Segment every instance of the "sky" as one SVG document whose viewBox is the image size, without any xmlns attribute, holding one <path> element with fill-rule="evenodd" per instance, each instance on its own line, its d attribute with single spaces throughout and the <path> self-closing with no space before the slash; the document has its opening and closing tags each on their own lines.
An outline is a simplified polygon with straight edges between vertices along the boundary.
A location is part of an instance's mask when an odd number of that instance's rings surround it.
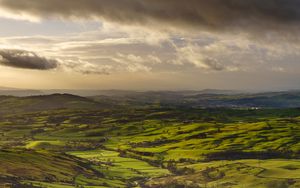
<svg viewBox="0 0 300 188">
<path fill-rule="evenodd" d="M 300 89 L 300 0 L 194 0 L 50 0 L 0 0 L 0 86 L 19 88 L 42 89 L 110 89 L 137 90 L 185 90 L 214 89 L 254 90 L 264 91 L 271 90 L 287 90 Z"/>
</svg>

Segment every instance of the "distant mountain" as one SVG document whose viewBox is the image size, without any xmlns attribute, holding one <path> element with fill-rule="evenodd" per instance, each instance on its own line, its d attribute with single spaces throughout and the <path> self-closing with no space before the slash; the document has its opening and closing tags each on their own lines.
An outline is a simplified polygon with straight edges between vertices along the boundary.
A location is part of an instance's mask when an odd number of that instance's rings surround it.
<svg viewBox="0 0 300 188">
<path fill-rule="evenodd" d="M 140 95 L 154 94 L 165 95 L 188 95 L 207 94 L 225 94 L 232 95 L 230 94 L 244 93 L 240 91 L 228 90 L 221 90 L 209 89 L 197 91 L 198 90 L 194 90 L 164 91 L 144 91 L 124 90 L 75 90 L 61 89 L 59 90 L 41 90 L 43 93 L 47 95 L 55 93 L 61 93 L 59 94 L 67 93 L 86 97 L 97 96 L 105 96 L 122 97 L 127 96 L 125 97 Z"/>
<path fill-rule="evenodd" d="M 27 96 L 42 95 L 43 93 L 43 92 L 36 90 L 17 90 L 19 89 L 11 90 L 4 90 L 0 89 L 0 95 L 3 96 L 16 96 L 23 97 Z"/>
<path fill-rule="evenodd" d="M 209 89 L 197 91 L 198 90 L 194 90 L 172 91 L 144 91 L 122 90 L 85 90 L 63 89 L 59 89 L 41 90 L 21 89 L 5 87 L 0 87 L 0 95 L 13 96 L 18 96 L 23 97 L 27 96 L 44 95 L 49 95 L 57 93 L 58 94 L 62 94 L 66 93 L 85 97 L 98 96 L 105 96 L 122 97 L 127 96 L 125 97 L 140 95 L 146 95 L 150 94 L 161 95 L 182 95 L 180 96 L 188 95 L 186 96 L 201 94 L 226 94 L 228 95 L 240 93 L 242 92 L 231 90 L 221 90 Z"/>
<path fill-rule="evenodd" d="M 258 93 L 242 93 L 231 91 L 215 91 L 208 90 L 204 91 L 180 91 L 176 92 L 172 91 L 150 92 L 140 92 L 124 95 L 104 96 L 100 96 L 90 97 L 94 100 L 99 101 L 107 101 L 109 100 L 119 104 L 136 105 L 136 106 L 147 105 L 159 105 L 168 107 L 173 106 L 211 108 L 217 108 L 221 107 L 230 108 L 296 108 L 300 107 L 300 92 L 289 91 L 287 92 L 280 92 Z"/>
<path fill-rule="evenodd" d="M 245 91 L 231 90 L 224 90 L 210 89 L 206 89 L 204 90 L 198 91 L 198 94 L 218 94 L 231 95 L 245 93 Z"/>
<path fill-rule="evenodd" d="M 2 108 L 6 110 L 13 109 L 30 110 L 44 110 L 64 108 L 95 108 L 132 105 L 131 106 L 141 107 L 149 105 L 169 107 L 175 106 L 209 108 L 218 108 L 222 107 L 229 108 L 296 108 L 300 107 L 300 91 L 271 92 L 259 93 L 249 93 L 237 91 L 225 90 L 180 91 L 134 91 L 112 90 L 45 90 L 41 91 L 35 90 L 20 90 L 0 89 L 0 95 L 7 97 L 0 97 L 0 112 Z M 52 94 L 57 91 L 60 94 Z M 64 92 L 68 93 L 70 94 L 64 94 Z"/>
<path fill-rule="evenodd" d="M 68 93 L 74 95 L 82 96 L 84 97 L 97 96 L 101 95 L 106 96 L 124 96 L 134 94 L 138 92 L 139 91 L 135 91 L 117 90 L 75 90 L 63 89 L 60 89 L 56 90 L 42 90 L 43 93 L 47 95 L 57 93 L 61 94 L 66 93 Z"/>
<path fill-rule="evenodd" d="M 13 88 L 0 86 L 0 90 L 16 90 L 16 88 Z"/>
<path fill-rule="evenodd" d="M 37 90 L 25 89 L 21 89 L 6 87 L 0 86 L 0 96 L 17 96 L 21 97 L 37 95 L 41 95 L 44 93 L 41 91 Z"/>
</svg>

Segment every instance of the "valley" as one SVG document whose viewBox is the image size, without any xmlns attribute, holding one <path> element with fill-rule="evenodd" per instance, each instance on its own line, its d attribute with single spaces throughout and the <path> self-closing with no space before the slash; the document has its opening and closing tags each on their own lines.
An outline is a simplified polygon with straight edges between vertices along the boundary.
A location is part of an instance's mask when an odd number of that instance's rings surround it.
<svg viewBox="0 0 300 188">
<path fill-rule="evenodd" d="M 138 106 L 133 104 L 103 103 L 91 99 L 69 95 L 54 95 L 48 96 L 10 99 L 10 106 L 1 107 L 0 128 L 0 184 L 15 187 L 143 187 L 148 188 L 171 187 L 262 187 L 266 188 L 281 187 L 300 187 L 300 109 L 294 108 L 277 109 L 227 108 L 206 108 L 167 106 L 160 105 L 156 103 Z M 29 100 L 31 105 L 27 105 Z"/>
</svg>

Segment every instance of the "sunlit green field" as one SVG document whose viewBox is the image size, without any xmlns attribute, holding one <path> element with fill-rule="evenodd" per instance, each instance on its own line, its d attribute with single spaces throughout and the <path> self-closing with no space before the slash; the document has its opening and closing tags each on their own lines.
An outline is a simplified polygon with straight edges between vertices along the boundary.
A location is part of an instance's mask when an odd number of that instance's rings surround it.
<svg viewBox="0 0 300 188">
<path fill-rule="evenodd" d="M 300 147 L 300 110 L 296 109 L 271 110 L 223 109 L 186 109 L 150 107 L 139 109 L 135 108 L 106 110 L 56 110 L 13 115 L 3 115 L 0 119 L 0 184 L 12 187 L 94 187 L 219 187 L 251 188 L 256 187 L 268 188 L 285 187 L 300 187 L 300 161 L 299 157 Z"/>
</svg>

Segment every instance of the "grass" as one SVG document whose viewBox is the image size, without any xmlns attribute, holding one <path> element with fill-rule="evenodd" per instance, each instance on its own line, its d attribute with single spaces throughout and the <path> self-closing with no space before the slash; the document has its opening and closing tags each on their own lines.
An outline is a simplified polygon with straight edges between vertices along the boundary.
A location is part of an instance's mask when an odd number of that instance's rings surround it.
<svg viewBox="0 0 300 188">
<path fill-rule="evenodd" d="M 102 164 L 93 167 L 104 174 L 109 178 L 117 178 L 125 180 L 136 179 L 143 177 L 157 177 L 164 176 L 170 174 L 168 170 L 155 167 L 150 165 L 146 162 L 132 158 L 120 157 L 118 152 L 114 151 L 102 150 L 92 150 L 94 151 L 73 152 L 69 152 L 69 154 L 92 161 L 101 163 Z"/>
<path fill-rule="evenodd" d="M 65 155 L 46 152 L 26 151 L 18 151 L 15 150 L 11 151 L 0 151 L 0 173 L 2 177 L 9 177 L 13 180 L 33 180 L 41 182 L 63 182 L 72 185 L 74 184 L 74 178 L 80 174 L 91 176 L 97 176 L 87 164 L 85 166 L 83 160 Z"/>
<path fill-rule="evenodd" d="M 25 147 L 26 147 L 26 149 L 38 150 L 42 149 L 53 150 L 61 149 L 60 148 L 66 145 L 65 144 L 63 141 L 30 141 Z"/>
<path fill-rule="evenodd" d="M 193 187 L 260 187 L 264 188 L 283 187 L 300 187 L 300 163 L 299 159 L 300 145 L 300 109 L 263 109 L 259 110 L 237 109 L 189 109 L 150 107 L 140 109 L 66 110 L 58 110 L 4 115 L 0 117 L 0 183 L 23 184 L 29 184 L 36 187 L 135 187 L 147 187 L 147 188 L 180 186 Z"/>
</svg>

